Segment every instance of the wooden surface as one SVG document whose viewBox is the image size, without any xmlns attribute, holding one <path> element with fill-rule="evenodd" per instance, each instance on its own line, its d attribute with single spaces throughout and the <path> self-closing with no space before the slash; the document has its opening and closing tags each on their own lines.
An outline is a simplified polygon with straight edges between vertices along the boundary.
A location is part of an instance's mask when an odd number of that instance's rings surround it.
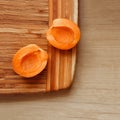
<svg viewBox="0 0 120 120">
<path fill-rule="evenodd" d="M 22 47 L 29 44 L 36 44 L 38 45 L 45 50 L 47 50 L 48 43 L 46 39 L 45 33 L 48 28 L 48 16 L 49 18 L 48 12 L 49 14 L 48 7 L 48 0 L 39 0 L 35 1 L 25 0 L 0 0 L 0 50 L 0 93 L 12 93 L 35 92 L 46 91 L 47 70 L 46 68 L 40 75 L 39 75 L 33 78 L 27 79 L 21 77 L 15 73 L 12 69 L 12 58 L 16 51 Z M 33 81 L 37 80 L 36 81 L 36 82 Z"/>
<path fill-rule="evenodd" d="M 59 50 L 49 45 L 46 39 L 46 32 L 54 19 L 57 18 L 61 17 L 70 19 L 77 23 L 78 17 L 78 0 L 74 3 L 73 0 L 58 0 L 60 1 L 52 0 L 39 0 L 35 1 L 25 0 L 0 0 L 0 46 L 1 44 L 0 51 L 0 93 L 25 93 L 42 92 L 58 90 L 67 88 L 72 84 L 75 69 L 76 59 L 76 47 L 70 50 L 64 51 Z M 12 69 L 12 58 L 16 51 L 22 47 L 31 43 L 39 45 L 43 49 L 48 51 L 49 56 L 48 63 L 48 67 L 40 74 L 33 78 L 26 79 L 16 74 Z"/>
<path fill-rule="evenodd" d="M 66 50 L 60 50 L 55 48 L 50 45 L 48 45 L 48 53 L 49 57 L 48 62 L 47 86 L 47 91 L 58 91 L 58 90 L 67 88 L 71 86 L 73 79 L 75 70 L 76 60 L 76 45 L 73 49 L 65 51 Z M 73 1 L 75 0 L 49 0 L 49 19 L 49 26 L 51 25 L 53 20 L 57 18 L 66 18 L 71 20 L 77 23 L 78 23 L 78 0 L 76 0 L 76 2 Z"/>
<path fill-rule="evenodd" d="M 116 120 L 120 120 L 120 18 L 119 14 L 120 10 L 120 0 L 100 0 L 102 1 L 94 0 L 81 0 L 80 7 L 80 23 L 82 34 L 81 42 L 79 43 L 77 64 L 76 74 L 74 83 L 70 90 L 66 90 L 64 91 L 46 94 L 19 95 L 10 95 L 6 96 L 0 95 L 0 118 L 3 120 L 57 120 Z"/>
</svg>

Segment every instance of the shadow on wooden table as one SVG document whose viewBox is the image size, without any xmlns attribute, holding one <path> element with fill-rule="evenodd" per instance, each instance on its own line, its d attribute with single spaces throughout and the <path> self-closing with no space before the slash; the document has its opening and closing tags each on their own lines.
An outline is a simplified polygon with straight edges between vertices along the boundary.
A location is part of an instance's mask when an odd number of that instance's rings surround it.
<svg viewBox="0 0 120 120">
<path fill-rule="evenodd" d="M 69 88 L 69 89 L 57 91 L 57 92 L 42 93 L 38 93 L 26 94 L 12 94 L 4 95 L 0 95 L 0 103 L 7 103 L 14 102 L 29 101 L 35 101 L 39 100 L 39 101 L 54 99 L 58 97 L 68 97 L 70 94 L 72 89 Z"/>
</svg>

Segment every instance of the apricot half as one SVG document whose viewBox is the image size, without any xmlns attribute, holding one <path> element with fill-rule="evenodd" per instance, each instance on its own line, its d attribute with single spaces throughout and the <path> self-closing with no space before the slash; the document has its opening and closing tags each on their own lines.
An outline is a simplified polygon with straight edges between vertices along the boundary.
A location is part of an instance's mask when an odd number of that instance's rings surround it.
<svg viewBox="0 0 120 120">
<path fill-rule="evenodd" d="M 70 20 L 62 18 L 57 18 L 59 19 L 55 19 L 53 22 L 53 23 L 49 29 L 48 28 L 47 35 L 47 39 L 51 45 L 59 49 L 66 50 L 73 48 L 79 41 L 80 39 L 80 30 L 78 26 L 73 22 Z"/>
<path fill-rule="evenodd" d="M 12 64 L 13 66 L 13 70 L 18 74 L 21 76 L 29 78 L 29 77 L 33 77 L 40 73 L 45 68 L 47 64 L 48 56 L 47 52 L 42 49 L 38 46 L 34 44 L 30 44 L 26 46 L 17 51 L 13 58 Z"/>
</svg>

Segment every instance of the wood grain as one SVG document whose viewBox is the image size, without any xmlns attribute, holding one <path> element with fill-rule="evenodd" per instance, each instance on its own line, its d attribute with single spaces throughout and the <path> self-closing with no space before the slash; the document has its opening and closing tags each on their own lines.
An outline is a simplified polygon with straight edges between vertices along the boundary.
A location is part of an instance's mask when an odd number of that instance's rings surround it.
<svg viewBox="0 0 120 120">
<path fill-rule="evenodd" d="M 70 86 L 72 83 L 75 70 L 76 58 L 76 47 L 70 50 L 65 51 L 61 50 L 59 50 L 49 45 L 48 48 L 49 59 L 48 64 L 48 69 L 47 86 L 47 91 L 54 91 L 67 88 L 70 87 Z M 50 12 L 49 15 L 49 25 L 51 25 L 53 20 L 56 18 L 65 18 L 70 19 L 77 23 L 78 17 L 78 1 L 76 0 L 75 4 L 74 1 L 74 0 L 55 0 L 49 0 Z"/>
<path fill-rule="evenodd" d="M 73 86 L 68 90 L 58 92 L 54 92 L 45 94 L 19 95 L 0 95 L 0 118 L 3 120 L 63 120 L 120 120 L 120 14 L 120 0 L 81 0 L 79 5 L 80 9 L 80 14 L 79 18 L 80 20 L 79 24 L 82 32 L 81 40 L 78 46 L 76 70 L 75 80 Z"/>
<path fill-rule="evenodd" d="M 47 29 L 48 29 L 48 19 L 49 15 L 48 4 L 48 0 L 39 0 L 35 1 L 27 0 L 0 0 L 0 50 L 0 93 L 22 93 L 41 92 L 45 92 L 46 90 L 47 69 L 46 69 L 39 75 L 33 78 L 27 79 L 21 77 L 15 73 L 12 69 L 12 64 L 11 66 L 13 56 L 16 52 L 17 50 L 26 45 L 33 43 L 38 45 L 44 49 L 45 50 L 47 50 L 47 42 L 45 34 Z"/>
<path fill-rule="evenodd" d="M 48 28 L 52 23 L 53 19 L 61 17 L 67 18 L 72 20 L 76 22 L 77 24 L 78 8 L 78 0 L 74 4 L 73 0 L 58 0 L 60 1 L 54 0 L 39 0 L 35 1 L 27 0 L 0 0 L 0 47 L 0 93 L 24 93 L 53 91 L 67 88 L 72 84 L 75 69 L 76 57 L 76 48 L 67 51 L 63 51 L 56 49 L 49 45 L 46 39 L 46 32 Z M 47 50 L 49 55 L 48 66 L 42 73 L 33 78 L 28 79 L 20 77 L 20 76 L 15 73 L 12 69 L 12 58 L 16 51 L 22 47 L 31 43 L 39 45 L 39 46 L 45 50 Z"/>
</svg>

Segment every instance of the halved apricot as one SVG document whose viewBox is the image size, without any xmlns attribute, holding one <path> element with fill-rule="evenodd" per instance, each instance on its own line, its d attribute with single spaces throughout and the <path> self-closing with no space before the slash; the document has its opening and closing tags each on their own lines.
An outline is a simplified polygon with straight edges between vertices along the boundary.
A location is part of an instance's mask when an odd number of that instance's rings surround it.
<svg viewBox="0 0 120 120">
<path fill-rule="evenodd" d="M 57 18 L 59 19 L 55 19 L 53 22 L 53 23 L 49 29 L 48 28 L 47 35 L 47 39 L 51 45 L 59 49 L 66 50 L 73 48 L 79 41 L 80 39 L 80 30 L 78 26 L 73 22 L 70 20 L 62 18 Z"/>
<path fill-rule="evenodd" d="M 38 46 L 34 44 L 30 44 L 26 46 L 17 51 L 13 58 L 12 64 L 13 66 L 13 70 L 18 74 L 21 76 L 29 78 L 29 77 L 33 77 L 40 73 L 45 68 L 47 64 L 48 56 L 47 52 L 42 49 Z"/>
</svg>

